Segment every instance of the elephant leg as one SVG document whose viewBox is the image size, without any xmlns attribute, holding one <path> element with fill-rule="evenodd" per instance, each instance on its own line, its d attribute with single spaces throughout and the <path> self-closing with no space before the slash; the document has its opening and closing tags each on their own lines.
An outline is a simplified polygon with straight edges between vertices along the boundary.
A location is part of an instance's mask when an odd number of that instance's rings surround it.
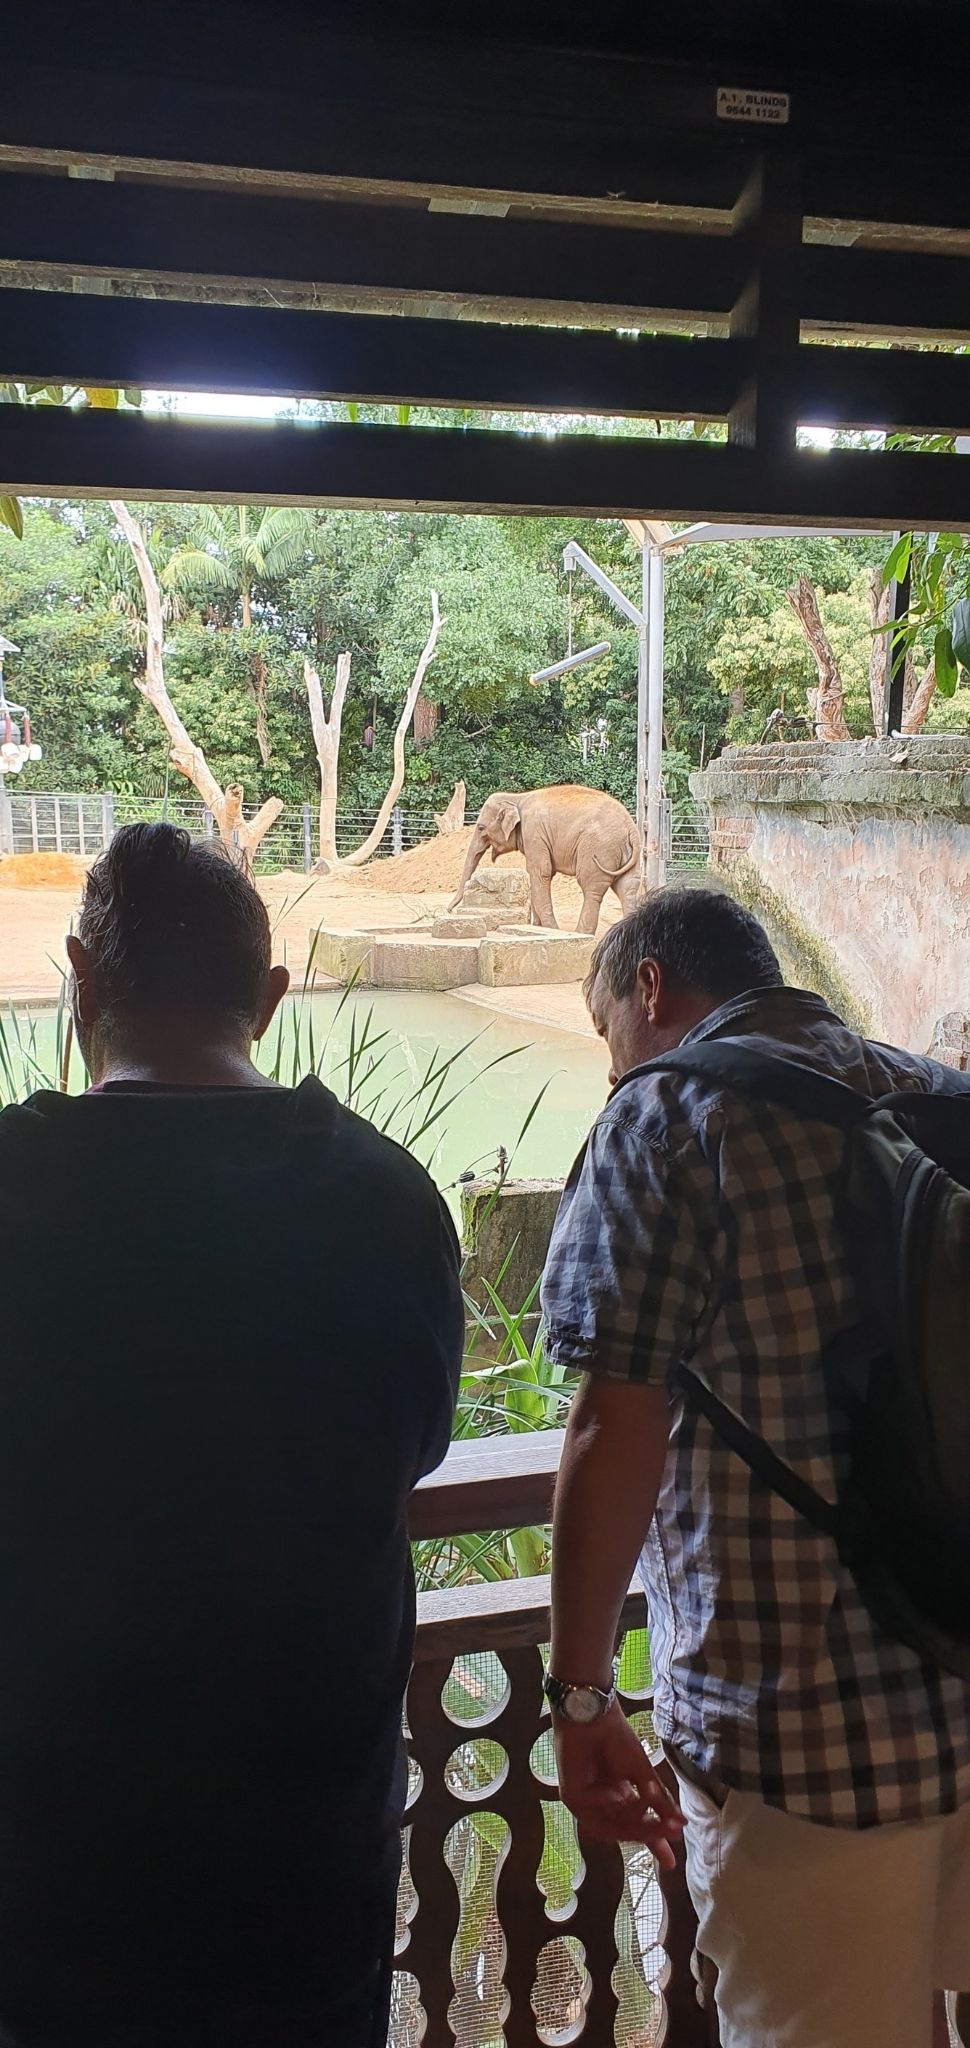
<svg viewBox="0 0 970 2048">
<path fill-rule="evenodd" d="M 621 906 L 624 915 L 630 914 L 637 906 L 640 899 L 640 881 L 638 872 L 634 870 L 618 878 L 612 886 Z"/>
<path fill-rule="evenodd" d="M 534 920 L 540 927 L 559 929 L 553 908 L 551 890 L 552 871 L 530 870 L 530 885 Z"/>
<path fill-rule="evenodd" d="M 589 883 L 584 889 L 582 906 L 576 932 L 587 935 L 594 935 L 597 929 L 602 901 L 606 891 L 605 885 Z"/>
</svg>

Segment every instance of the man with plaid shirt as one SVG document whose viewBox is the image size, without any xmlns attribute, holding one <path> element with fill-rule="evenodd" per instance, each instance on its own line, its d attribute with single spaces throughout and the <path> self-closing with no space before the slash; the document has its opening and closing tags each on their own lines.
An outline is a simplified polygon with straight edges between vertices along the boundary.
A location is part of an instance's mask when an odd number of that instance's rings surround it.
<svg viewBox="0 0 970 2048">
<path fill-rule="evenodd" d="M 657 1733 L 678 1776 L 700 1950 L 715 1968 L 723 2048 L 926 2048 L 935 1986 L 970 1989 L 970 1688 L 882 1632 L 828 1539 L 767 1488 L 673 1390 L 682 1360 L 806 1481 L 832 1500 L 846 1453 L 846 1417 L 834 1409 L 820 1369 L 823 1346 L 854 1323 L 853 1257 L 836 1220 L 845 1134 L 713 1083 L 670 1072 L 638 1077 L 615 1090 L 569 1177 L 550 1249 L 542 1295 L 550 1358 L 584 1374 L 569 1420 L 557 1498 L 553 1548 L 553 1629 L 549 1680 L 562 1795 L 585 1829 L 608 1839 L 644 1841 L 667 1863 L 681 1823 L 612 1694 L 612 1655 L 620 1608 L 639 1553 L 648 1600 Z M 865 1093 L 970 1089 L 970 1078 L 855 1034 L 815 995 L 787 988 L 763 929 L 727 895 L 688 889 L 659 892 L 600 941 L 586 987 L 593 1022 L 610 1049 L 611 1082 L 678 1045 L 726 1037 L 829 1073 Z"/>
</svg>

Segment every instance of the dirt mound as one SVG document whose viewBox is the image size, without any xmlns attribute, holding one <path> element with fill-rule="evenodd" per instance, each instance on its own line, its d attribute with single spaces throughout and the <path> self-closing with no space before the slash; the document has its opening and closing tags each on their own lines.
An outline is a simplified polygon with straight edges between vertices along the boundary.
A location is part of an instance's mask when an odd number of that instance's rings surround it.
<svg viewBox="0 0 970 2048">
<path fill-rule="evenodd" d="M 460 832 L 438 835 L 409 849 L 398 856 L 372 861 L 359 869 L 341 869 L 339 878 L 363 889 L 407 894 L 453 892 L 457 889 L 474 826 L 467 826 Z M 501 856 L 501 865 L 523 867 L 524 861 L 520 854 Z"/>
<path fill-rule="evenodd" d="M 63 888 L 82 884 L 89 864 L 74 856 L 53 851 L 11 855 L 0 859 L 0 886 L 32 888 L 39 887 Z"/>
</svg>

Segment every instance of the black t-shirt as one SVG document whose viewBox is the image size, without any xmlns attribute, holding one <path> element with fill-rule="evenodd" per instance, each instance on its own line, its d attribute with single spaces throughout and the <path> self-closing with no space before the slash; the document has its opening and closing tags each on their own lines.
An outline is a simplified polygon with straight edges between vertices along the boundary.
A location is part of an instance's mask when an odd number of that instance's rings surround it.
<svg viewBox="0 0 970 2048">
<path fill-rule="evenodd" d="M 0 1212 L 4 1279 L 0 1334 L 0 2024 L 28 2014 L 117 2022 L 313 2000 L 353 1983 L 374 1947 L 374 1900 L 386 1896 L 401 1808 L 400 1712 L 412 1645 L 414 1600 L 406 1533 L 407 1493 L 442 1458 L 449 1439 L 464 1327 L 454 1230 L 431 1180 L 414 1161 L 311 1079 L 294 1091 L 115 1089 L 74 1099 L 45 1094 L 0 1115 Z"/>
</svg>

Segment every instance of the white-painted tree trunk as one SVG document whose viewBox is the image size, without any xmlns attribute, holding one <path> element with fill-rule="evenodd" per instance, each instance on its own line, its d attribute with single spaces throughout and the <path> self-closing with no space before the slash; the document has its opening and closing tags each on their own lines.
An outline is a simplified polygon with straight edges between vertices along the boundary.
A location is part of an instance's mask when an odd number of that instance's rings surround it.
<svg viewBox="0 0 970 2048">
<path fill-rule="evenodd" d="M 193 741 L 172 702 L 165 682 L 163 650 L 164 636 L 161 591 L 147 552 L 143 532 L 124 501 L 110 501 L 112 513 L 132 552 L 145 600 L 147 631 L 144 675 L 135 677 L 136 686 L 157 713 L 169 737 L 171 762 L 193 785 L 215 819 L 223 843 L 241 865 L 248 866 L 259 843 L 284 808 L 281 799 L 267 799 L 253 819 L 245 820 L 242 810 L 244 792 L 241 784 L 231 784 L 223 791 L 207 762 L 203 749 Z"/>
</svg>

